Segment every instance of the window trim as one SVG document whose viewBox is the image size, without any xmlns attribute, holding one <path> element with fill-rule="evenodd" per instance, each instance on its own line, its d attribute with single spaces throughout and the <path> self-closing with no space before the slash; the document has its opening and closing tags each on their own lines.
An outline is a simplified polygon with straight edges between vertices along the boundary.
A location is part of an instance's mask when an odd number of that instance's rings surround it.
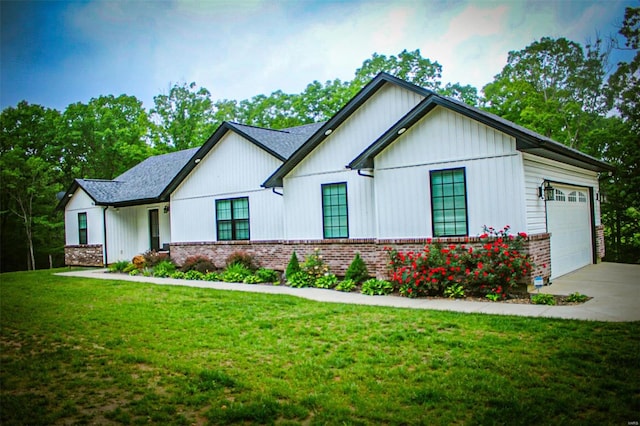
<svg viewBox="0 0 640 426">
<path fill-rule="evenodd" d="M 431 170 L 429 172 L 430 198 L 431 210 L 431 228 L 433 237 L 453 237 L 468 236 L 469 232 L 468 195 L 466 173 L 466 167 L 456 167 L 454 168 Z M 444 233 L 441 235 L 436 235 L 434 215 L 435 209 L 434 211 L 433 180 L 433 175 L 436 173 L 449 172 L 451 171 L 462 171 L 464 186 L 464 194 L 465 226 L 466 232 L 458 234 L 448 234 Z M 453 223 L 456 223 L 454 219 Z M 455 213 L 455 206 L 454 211 Z"/>
<path fill-rule="evenodd" d="M 220 199 L 215 200 L 216 233 L 216 241 L 248 241 L 251 239 L 250 228 L 250 215 L 249 196 L 239 197 Z M 234 202 L 238 200 L 246 200 L 247 206 L 247 218 L 238 219 L 234 218 Z M 228 201 L 231 203 L 231 219 L 218 219 L 218 203 Z M 247 221 L 247 238 L 238 239 L 236 233 L 236 221 Z M 231 223 L 231 239 L 220 239 L 220 228 L 219 226 L 221 222 Z"/>
<path fill-rule="evenodd" d="M 158 208 L 151 208 L 153 209 L 148 209 L 149 225 L 150 250 L 157 251 L 161 250 L 160 240 L 161 242 L 160 233 L 160 217 Z M 153 237 L 154 232 L 156 229 L 157 225 L 157 237 Z M 157 238 L 157 248 L 154 245 L 154 240 Z M 155 218 L 155 223 L 153 222 Z"/>
<path fill-rule="evenodd" d="M 88 243 L 88 220 L 87 213 L 85 212 L 80 212 L 77 214 L 78 222 L 78 237 L 79 245 L 87 245 Z M 81 227 L 81 223 L 80 218 L 84 216 L 84 227 L 85 228 Z M 83 235 L 84 237 L 84 243 L 83 240 Z"/>
<path fill-rule="evenodd" d="M 349 219 L 348 196 L 348 185 L 346 181 L 343 182 L 338 182 L 321 184 L 321 194 L 322 220 L 322 231 L 323 239 L 349 239 Z M 338 185 L 344 185 L 345 191 L 345 197 L 346 219 L 346 236 L 336 236 L 328 237 L 326 233 L 326 229 L 324 195 L 324 191 L 325 187 L 335 186 Z"/>
</svg>

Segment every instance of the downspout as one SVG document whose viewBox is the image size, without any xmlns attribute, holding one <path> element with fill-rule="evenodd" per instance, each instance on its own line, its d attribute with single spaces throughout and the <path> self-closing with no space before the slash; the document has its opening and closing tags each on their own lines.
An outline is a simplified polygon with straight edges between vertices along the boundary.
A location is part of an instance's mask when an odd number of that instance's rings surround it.
<svg viewBox="0 0 640 426">
<path fill-rule="evenodd" d="M 103 209 L 103 249 L 104 267 L 108 267 L 107 241 L 107 236 L 106 215 L 106 210 L 110 207 L 106 205 Z"/>
</svg>

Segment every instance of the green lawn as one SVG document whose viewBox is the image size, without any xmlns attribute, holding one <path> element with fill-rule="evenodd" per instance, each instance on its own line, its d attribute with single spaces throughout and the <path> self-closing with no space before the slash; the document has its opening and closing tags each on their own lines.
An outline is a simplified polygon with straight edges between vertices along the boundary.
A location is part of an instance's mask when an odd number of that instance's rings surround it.
<svg viewBox="0 0 640 426">
<path fill-rule="evenodd" d="M 603 323 L 454 313 L 319 303 L 292 297 L 53 276 L 49 271 L 0 274 L 1 361 L 0 366 L 0 422 L 4 424 L 202 424 L 255 423 L 300 424 L 625 424 L 640 420 L 640 323 Z"/>
</svg>

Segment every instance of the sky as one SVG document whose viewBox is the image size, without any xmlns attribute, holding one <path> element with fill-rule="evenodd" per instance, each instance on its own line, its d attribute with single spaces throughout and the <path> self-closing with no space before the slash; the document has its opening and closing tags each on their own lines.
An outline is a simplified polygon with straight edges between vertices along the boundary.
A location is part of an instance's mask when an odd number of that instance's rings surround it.
<svg viewBox="0 0 640 426">
<path fill-rule="evenodd" d="M 0 109 L 13 106 L 22 100 L 63 111 L 71 103 L 88 101 L 101 95 L 134 95 L 148 109 L 153 108 L 153 96 L 168 93 L 172 85 L 193 82 L 209 90 L 213 99 L 245 99 L 279 90 L 289 93 L 300 93 L 312 81 L 351 80 L 356 69 L 373 54 L 396 55 L 403 50 L 420 50 L 422 56 L 438 62 L 443 66 L 442 82 L 470 84 L 480 89 L 503 69 L 509 51 L 520 50 L 542 37 L 565 38 L 584 44 L 598 36 L 616 35 L 622 23 L 625 6 L 640 6 L 637 0 L 526 1 L 508 0 L 486 1 L 445 0 L 441 1 L 295 0 L 86 0 L 0 1 Z M 613 63 L 626 58 L 615 52 Z"/>
</svg>

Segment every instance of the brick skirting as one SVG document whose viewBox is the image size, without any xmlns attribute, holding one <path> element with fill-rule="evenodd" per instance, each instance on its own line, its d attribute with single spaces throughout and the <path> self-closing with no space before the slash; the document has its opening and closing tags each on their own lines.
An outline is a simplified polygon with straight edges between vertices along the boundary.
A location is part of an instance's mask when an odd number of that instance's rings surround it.
<svg viewBox="0 0 640 426">
<path fill-rule="evenodd" d="M 356 253 L 358 252 L 367 265 L 370 274 L 379 278 L 388 278 L 387 265 L 388 257 L 384 247 L 390 247 L 400 251 L 421 251 L 428 242 L 426 239 L 337 239 L 337 240 L 249 241 L 172 243 L 170 251 L 172 260 L 180 266 L 190 256 L 203 256 L 208 258 L 220 269 L 224 268 L 226 258 L 235 251 L 244 251 L 252 255 L 263 267 L 281 271 L 285 270 L 291 255 L 294 250 L 300 262 L 316 249 L 320 249 L 323 259 L 337 276 L 343 276 Z M 536 267 L 524 281 L 532 284 L 534 276 L 542 276 L 545 282 L 549 281 L 551 271 L 550 260 L 550 234 L 546 233 L 528 236 L 524 248 L 525 253 L 530 255 Z M 452 244 L 462 244 L 478 247 L 481 243 L 479 237 L 445 238 L 431 239 L 431 243 Z"/>
<path fill-rule="evenodd" d="M 604 225 L 600 225 L 595 227 L 596 233 L 596 249 L 597 261 L 601 261 L 605 256 L 605 242 L 604 229 Z"/>
<path fill-rule="evenodd" d="M 64 250 L 65 252 L 65 264 L 68 266 L 103 266 L 103 247 L 99 244 L 93 244 L 89 245 L 73 245 L 65 246 Z"/>
</svg>

